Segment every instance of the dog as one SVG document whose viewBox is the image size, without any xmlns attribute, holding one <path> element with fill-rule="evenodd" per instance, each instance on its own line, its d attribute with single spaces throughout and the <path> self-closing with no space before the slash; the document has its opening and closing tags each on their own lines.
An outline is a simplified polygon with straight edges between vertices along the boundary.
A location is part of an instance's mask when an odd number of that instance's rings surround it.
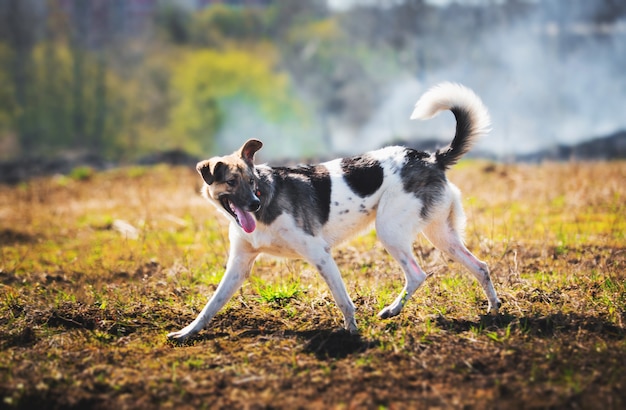
<svg viewBox="0 0 626 410">
<path fill-rule="evenodd" d="M 462 237 L 465 221 L 459 189 L 447 180 L 445 172 L 465 154 L 476 140 L 489 131 L 490 119 L 487 109 L 473 91 L 459 84 L 443 83 L 427 91 L 416 104 L 410 119 L 428 119 L 445 110 L 451 111 L 456 119 L 456 133 L 450 145 L 433 153 L 427 153 L 399 146 L 391 146 L 356 156 L 336 159 L 316 165 L 305 165 L 293 167 L 273 167 L 255 164 L 255 154 L 262 146 L 262 141 L 249 139 L 233 154 L 201 161 L 196 167 L 203 180 L 202 195 L 230 219 L 229 231 L 230 249 L 225 273 L 215 292 L 194 321 L 181 330 L 167 335 L 170 340 L 183 342 L 203 329 L 248 278 L 254 261 L 260 253 L 304 259 L 317 269 L 327 284 L 343 316 L 345 330 L 356 334 L 355 308 L 331 253 L 331 247 L 374 224 L 380 241 L 402 268 L 405 278 L 404 288 L 394 301 L 377 315 L 382 319 L 396 316 L 427 277 L 416 261 L 412 249 L 416 235 L 421 232 L 436 247 L 464 266 L 477 278 L 488 300 L 488 313 L 497 314 L 500 303 L 491 280 L 487 264 L 479 260 L 465 247 Z"/>
</svg>

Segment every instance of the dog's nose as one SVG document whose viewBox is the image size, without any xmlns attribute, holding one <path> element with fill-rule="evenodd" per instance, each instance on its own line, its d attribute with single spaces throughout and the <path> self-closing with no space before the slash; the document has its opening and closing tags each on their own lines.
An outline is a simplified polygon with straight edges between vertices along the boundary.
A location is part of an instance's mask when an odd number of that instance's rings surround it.
<svg viewBox="0 0 626 410">
<path fill-rule="evenodd" d="M 249 203 L 249 208 L 251 212 L 256 212 L 260 207 L 260 200 L 255 196 L 253 200 Z"/>
</svg>

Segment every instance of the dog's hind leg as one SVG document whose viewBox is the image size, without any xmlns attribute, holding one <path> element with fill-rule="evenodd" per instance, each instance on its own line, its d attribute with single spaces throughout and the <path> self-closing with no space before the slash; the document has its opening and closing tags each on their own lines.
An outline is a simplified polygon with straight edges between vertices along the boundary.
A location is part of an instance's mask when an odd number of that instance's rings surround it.
<svg viewBox="0 0 626 410">
<path fill-rule="evenodd" d="M 231 234 L 231 244 L 229 257 L 225 273 L 215 292 L 194 321 L 180 331 L 169 333 L 167 338 L 178 343 L 182 343 L 200 331 L 218 312 L 242 285 L 245 279 L 249 276 L 253 262 L 258 255 L 258 252 L 252 250 L 245 241 L 233 239 Z"/>
<path fill-rule="evenodd" d="M 376 224 L 377 234 L 384 247 L 401 266 L 405 276 L 405 286 L 394 302 L 380 311 L 377 315 L 383 319 L 389 318 L 398 315 L 406 303 L 425 280 L 427 276 L 417 263 L 412 251 L 412 232 L 404 232 L 408 230 L 407 226 L 401 227 L 391 225 L 381 219 L 377 219 Z"/>
<path fill-rule="evenodd" d="M 488 310 L 489 314 L 497 314 L 499 308 L 501 304 L 498 298 L 491 280 L 489 270 L 487 264 L 474 256 L 466 247 L 463 242 L 460 232 L 455 223 L 454 215 L 452 212 L 449 217 L 444 219 L 437 219 L 425 228 L 423 233 L 434 246 L 448 255 L 454 260 L 465 266 L 476 278 L 482 287 L 489 303 Z M 462 212 L 462 209 L 456 208 L 454 212 Z"/>
</svg>

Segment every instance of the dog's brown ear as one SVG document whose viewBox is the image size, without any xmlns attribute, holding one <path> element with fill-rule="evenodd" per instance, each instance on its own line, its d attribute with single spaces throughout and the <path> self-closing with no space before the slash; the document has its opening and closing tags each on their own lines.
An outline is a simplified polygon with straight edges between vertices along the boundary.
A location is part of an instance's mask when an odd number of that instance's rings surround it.
<svg viewBox="0 0 626 410">
<path fill-rule="evenodd" d="M 263 145 L 261 141 L 254 139 L 249 139 L 240 149 L 240 153 L 241 157 L 249 166 L 253 166 L 255 153 L 260 150 Z"/>
<path fill-rule="evenodd" d="M 223 162 L 219 161 L 215 162 L 216 161 L 206 160 L 198 163 L 196 166 L 197 171 L 199 172 L 205 182 L 210 185 L 214 182 L 223 180 L 225 165 Z"/>
</svg>

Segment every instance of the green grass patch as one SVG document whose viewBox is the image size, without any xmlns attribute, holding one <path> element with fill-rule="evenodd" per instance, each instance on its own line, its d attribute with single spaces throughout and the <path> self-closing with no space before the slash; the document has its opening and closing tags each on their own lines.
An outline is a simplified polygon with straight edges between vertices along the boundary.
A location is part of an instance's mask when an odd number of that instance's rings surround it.
<svg viewBox="0 0 626 410">
<path fill-rule="evenodd" d="M 272 283 L 263 280 L 259 278 L 254 278 L 253 283 L 255 291 L 262 302 L 280 306 L 284 306 L 290 302 L 293 299 L 297 298 L 303 291 L 299 280 L 292 280 L 284 282 Z"/>
</svg>

